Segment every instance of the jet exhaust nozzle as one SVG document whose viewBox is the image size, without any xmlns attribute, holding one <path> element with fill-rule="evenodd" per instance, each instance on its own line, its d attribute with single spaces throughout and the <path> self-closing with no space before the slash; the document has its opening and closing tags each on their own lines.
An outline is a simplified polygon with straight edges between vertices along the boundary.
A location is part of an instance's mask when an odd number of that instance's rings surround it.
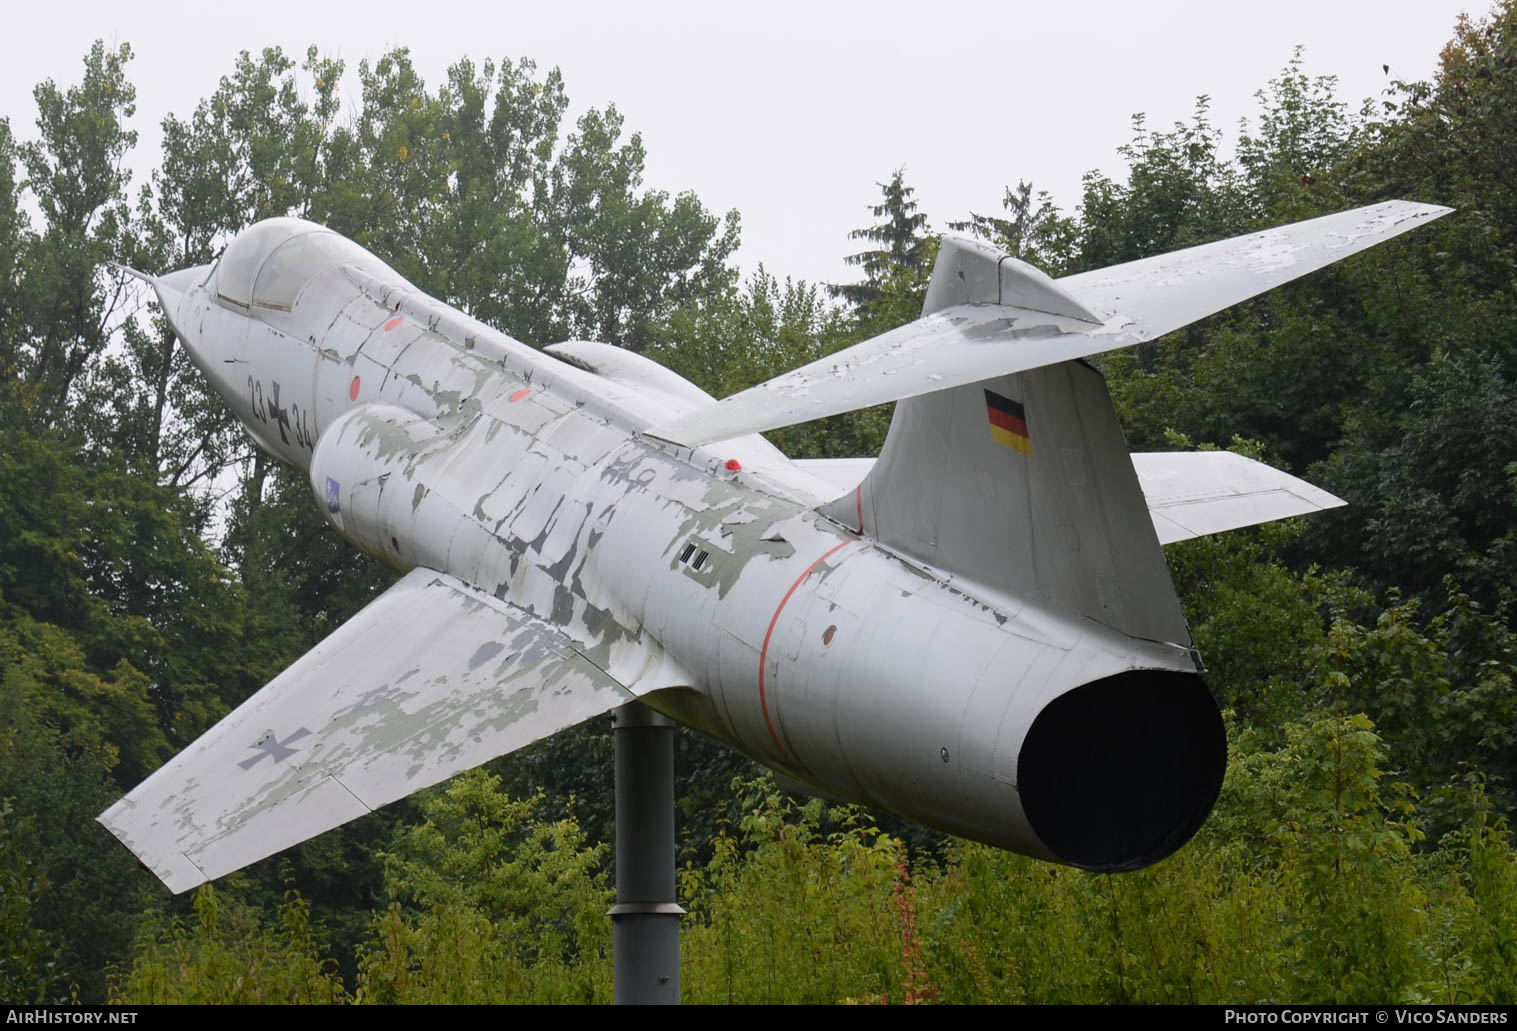
<svg viewBox="0 0 1517 1031">
<path fill-rule="evenodd" d="M 1135 870 L 1174 854 L 1201 827 L 1219 795 L 1227 759 L 1225 730 L 1217 704 L 1198 674 L 1141 668 L 1093 681 L 1058 696 L 1041 711 L 1029 729 L 1018 759 L 1020 799 L 1032 831 L 1058 859 L 1071 865 L 1103 872 Z"/>
</svg>

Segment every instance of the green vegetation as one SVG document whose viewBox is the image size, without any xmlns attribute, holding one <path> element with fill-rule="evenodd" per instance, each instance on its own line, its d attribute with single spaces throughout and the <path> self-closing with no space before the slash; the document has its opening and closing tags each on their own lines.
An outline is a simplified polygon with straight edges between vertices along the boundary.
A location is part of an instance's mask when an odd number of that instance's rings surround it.
<svg viewBox="0 0 1517 1031">
<path fill-rule="evenodd" d="M 1422 850 L 1409 789 L 1382 776 L 1386 748 L 1363 715 L 1322 716 L 1283 727 L 1280 747 L 1263 748 L 1249 731 L 1238 731 L 1223 804 L 1202 835 L 1169 861 L 1131 875 L 1092 875 L 968 843 L 952 843 L 943 862 L 909 864 L 906 849 L 855 808 L 796 803 L 763 780 L 732 784 L 745 798 L 743 821 L 715 837 L 711 858 L 684 871 L 681 894 L 691 912 L 682 942 L 685 998 L 693 1002 L 1270 1002 L 1293 1001 L 1506 1002 L 1517 992 L 1517 863 L 1500 819 L 1476 784 L 1471 819 L 1432 851 Z M 386 889 L 405 898 L 375 912 L 351 989 L 311 940 L 309 902 L 291 891 L 279 912 L 259 920 L 209 886 L 197 890 L 193 917 L 145 929 L 131 967 L 111 983 L 111 998 L 122 1002 L 337 1001 L 393 1003 L 609 1001 L 611 972 L 607 885 L 575 822 L 535 817 L 536 801 L 511 801 L 492 777 L 475 772 L 430 795 L 420 808 L 427 821 L 400 837 L 407 858 L 390 857 Z"/>
<path fill-rule="evenodd" d="M 723 396 L 916 316 L 938 242 L 902 171 L 886 181 L 853 260 L 864 279 L 835 289 L 733 269 L 739 219 L 643 186 L 644 147 L 610 106 L 565 127 L 566 84 L 527 61 L 455 65 L 439 85 L 424 84 L 403 49 L 360 64 L 354 114 L 340 118 L 338 59 L 248 53 L 188 116 L 166 119 L 161 165 L 134 193 L 121 160 L 135 145 L 129 47 L 95 45 L 76 85 L 40 84 L 33 134 L 0 119 L 0 999 L 222 1002 L 606 1002 L 610 995 L 610 730 L 598 722 L 563 734 L 179 898 L 170 898 L 92 818 L 364 604 L 392 578 L 324 528 L 303 477 L 259 455 L 111 262 L 159 270 L 207 261 L 238 229 L 272 214 L 316 218 L 366 244 L 421 286 L 536 345 L 582 335 L 640 350 Z M 1457 207 L 1432 226 L 1102 364 L 1134 450 L 1229 446 L 1323 484 L 1351 505 L 1318 519 L 1182 543 L 1166 553 L 1231 733 L 1230 769 L 1218 808 L 1193 842 L 1155 868 L 1119 876 L 1091 875 L 940 837 L 860 809 L 787 798 L 754 766 L 688 732 L 679 752 L 685 992 L 690 1001 L 927 1002 L 1495 1001 L 1517 1000 L 1517 860 L 1507 824 L 1517 809 L 1517 230 L 1517 3 L 1502 0 L 1486 19 L 1456 24 L 1433 82 L 1396 84 L 1381 101 L 1354 111 L 1297 54 L 1259 94 L 1260 113 L 1230 146 L 1199 100 L 1192 120 L 1161 130 L 1136 117 L 1120 180 L 1092 171 L 1073 213 L 1019 178 L 997 212 L 948 223 L 1061 275 L 1396 196 Z M 798 457 L 874 454 L 889 423 L 883 408 L 774 433 Z"/>
</svg>

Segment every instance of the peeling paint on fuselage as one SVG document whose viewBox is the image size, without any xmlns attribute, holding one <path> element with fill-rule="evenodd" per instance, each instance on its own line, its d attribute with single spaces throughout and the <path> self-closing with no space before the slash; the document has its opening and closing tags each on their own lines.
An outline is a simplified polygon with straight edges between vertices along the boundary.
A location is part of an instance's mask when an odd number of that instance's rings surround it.
<svg viewBox="0 0 1517 1031">
<path fill-rule="evenodd" d="M 583 657 L 641 697 L 760 761 L 840 797 L 877 805 L 931 826 L 1036 855 L 1050 855 L 1028 828 L 1015 790 L 1015 754 L 1031 718 L 1048 698 L 1080 681 L 1134 667 L 1191 669 L 1184 649 L 1133 641 L 1077 616 L 1040 613 L 1017 600 L 985 596 L 890 553 L 814 510 L 825 498 L 783 456 L 758 438 L 692 450 L 641 433 L 670 415 L 665 398 L 645 395 L 535 350 L 397 282 L 382 283 L 357 268 L 327 270 L 309 284 L 278 327 L 218 305 L 203 288 L 187 291 L 173 321 L 201 329 L 185 342 L 200 366 L 266 448 L 308 472 L 327 519 L 354 545 L 400 572 L 421 566 L 453 575 L 561 629 Z M 312 420 L 310 432 L 281 433 L 292 407 Z M 680 557 L 691 543 L 708 556 L 697 569 Z M 497 642 L 481 641 L 474 658 L 489 662 Z M 1080 642 L 1078 671 L 1064 668 Z M 725 468 L 740 451 L 741 471 Z"/>
</svg>

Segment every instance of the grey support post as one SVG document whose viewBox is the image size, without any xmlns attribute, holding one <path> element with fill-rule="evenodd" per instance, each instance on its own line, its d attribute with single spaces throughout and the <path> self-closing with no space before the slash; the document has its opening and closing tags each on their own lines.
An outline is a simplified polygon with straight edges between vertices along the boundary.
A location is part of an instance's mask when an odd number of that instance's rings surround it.
<svg viewBox="0 0 1517 1031">
<path fill-rule="evenodd" d="M 614 710 L 616 904 L 609 912 L 613 925 L 614 1003 L 621 1004 L 676 1004 L 680 1003 L 679 948 L 680 917 L 685 911 L 675 903 L 675 863 L 673 750 L 676 727 L 674 722 L 636 701 Z"/>
</svg>

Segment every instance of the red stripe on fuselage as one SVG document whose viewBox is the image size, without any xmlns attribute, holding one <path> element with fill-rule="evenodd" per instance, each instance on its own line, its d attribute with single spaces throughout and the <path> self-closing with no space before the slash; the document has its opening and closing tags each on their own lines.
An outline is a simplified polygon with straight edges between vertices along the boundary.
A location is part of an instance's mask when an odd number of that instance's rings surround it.
<svg viewBox="0 0 1517 1031">
<path fill-rule="evenodd" d="M 780 601 L 770 620 L 761 650 L 758 686 L 762 714 L 768 731 L 782 758 L 789 763 L 791 759 L 780 741 L 768 710 L 765 688 L 765 677 L 767 661 L 767 651 L 778 619 L 783 609 L 797 589 L 820 564 L 838 551 L 854 542 L 850 541 L 842 541 L 818 558 L 801 573 Z"/>
</svg>

